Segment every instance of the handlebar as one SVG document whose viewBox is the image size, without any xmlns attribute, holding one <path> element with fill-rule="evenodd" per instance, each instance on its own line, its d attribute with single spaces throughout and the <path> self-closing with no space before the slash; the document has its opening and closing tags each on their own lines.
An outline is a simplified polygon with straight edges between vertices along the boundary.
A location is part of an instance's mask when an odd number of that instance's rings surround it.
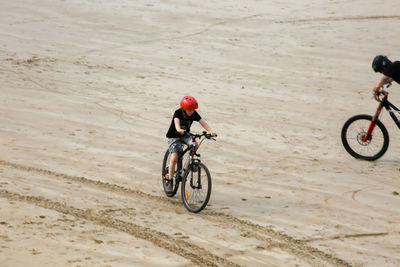
<svg viewBox="0 0 400 267">
<path fill-rule="evenodd" d="M 203 131 L 202 134 L 193 134 L 189 132 L 186 133 L 188 134 L 195 139 L 203 137 L 203 136 L 208 139 L 211 139 L 216 140 L 211 137 L 214 137 L 210 135 L 212 134 L 210 134 L 205 131 Z M 217 137 L 217 135 L 213 136 L 215 137 Z"/>
<path fill-rule="evenodd" d="M 375 99 L 379 101 L 380 102 L 384 101 L 386 100 L 388 96 L 388 92 L 387 89 L 392 85 L 391 82 L 387 82 L 389 83 L 384 84 L 379 90 L 376 94 Z M 380 96 L 382 93 L 383 97 L 381 99 Z"/>
<path fill-rule="evenodd" d="M 203 131 L 202 134 L 193 134 L 189 132 L 185 133 L 188 134 L 192 139 L 192 148 L 195 149 L 195 139 L 200 139 L 204 136 L 206 139 L 210 139 L 216 141 L 216 139 L 214 138 L 212 138 L 211 134 L 210 134 L 205 131 Z M 205 139 L 202 139 L 199 144 L 198 147 L 199 148 Z M 201 155 L 197 154 L 195 155 L 199 156 Z M 217 136 L 216 134 L 215 137 Z"/>
<path fill-rule="evenodd" d="M 382 92 L 380 91 L 384 92 L 382 91 L 387 91 L 388 88 L 392 85 L 391 82 L 387 82 L 389 83 L 384 84 L 380 90 L 378 91 Z"/>
</svg>

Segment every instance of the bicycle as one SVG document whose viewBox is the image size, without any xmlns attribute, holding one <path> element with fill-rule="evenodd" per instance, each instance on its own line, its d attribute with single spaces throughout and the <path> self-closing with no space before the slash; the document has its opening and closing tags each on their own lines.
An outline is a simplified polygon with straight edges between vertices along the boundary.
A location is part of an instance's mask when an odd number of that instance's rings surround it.
<svg viewBox="0 0 400 267">
<path fill-rule="evenodd" d="M 384 96 L 382 97 L 374 116 L 364 114 L 356 115 L 348 119 L 344 124 L 342 128 L 341 135 L 343 146 L 350 155 L 358 159 L 362 159 L 370 161 L 376 160 L 383 156 L 387 150 L 389 145 L 389 135 L 387 130 L 383 123 L 379 119 L 383 107 L 388 111 L 395 124 L 400 128 L 400 121 L 392 110 L 396 110 L 400 115 L 400 109 L 388 101 L 388 97 L 387 88 L 390 87 L 391 83 L 386 83 L 379 92 L 379 94 L 384 93 Z"/>
<path fill-rule="evenodd" d="M 196 153 L 195 148 L 196 139 L 200 139 L 199 147 L 205 139 L 210 139 L 215 140 L 211 135 L 204 131 L 202 134 L 197 134 L 187 133 L 191 136 L 192 144 L 185 149 L 182 149 L 178 154 L 178 158 L 177 167 L 172 178 L 172 186 L 173 190 L 170 192 L 166 190 L 166 183 L 168 178 L 170 157 L 170 153 L 168 149 L 165 153 L 162 166 L 162 182 L 165 193 L 169 197 L 173 197 L 177 192 L 180 182 L 182 182 L 181 189 L 181 197 L 185 206 L 190 212 L 197 213 L 205 208 L 210 198 L 212 185 L 210 172 L 206 166 L 201 162 L 200 155 Z M 189 153 L 185 161 L 183 165 L 183 159 L 186 153 Z"/>
</svg>

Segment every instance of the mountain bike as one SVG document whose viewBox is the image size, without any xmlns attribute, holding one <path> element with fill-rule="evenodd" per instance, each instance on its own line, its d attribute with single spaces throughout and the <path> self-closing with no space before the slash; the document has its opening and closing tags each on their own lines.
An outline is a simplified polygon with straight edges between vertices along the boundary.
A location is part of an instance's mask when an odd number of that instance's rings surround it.
<svg viewBox="0 0 400 267">
<path fill-rule="evenodd" d="M 196 153 L 195 149 L 196 139 L 200 139 L 199 147 L 205 139 L 209 139 L 216 140 L 210 136 L 212 135 L 204 131 L 202 134 L 196 134 L 188 133 L 190 136 L 192 141 L 190 146 L 183 148 L 187 145 L 183 145 L 181 150 L 178 154 L 178 158 L 177 167 L 172 178 L 171 176 L 173 190 L 169 192 L 166 189 L 166 183 L 168 178 L 169 171 L 170 153 L 168 149 L 165 153 L 162 165 L 162 182 L 165 193 L 169 197 L 173 197 L 177 192 L 180 182 L 182 182 L 181 189 L 181 197 L 186 208 L 191 212 L 197 213 L 205 208 L 210 198 L 212 185 L 210 172 L 206 166 L 201 162 L 200 155 Z"/>
<path fill-rule="evenodd" d="M 395 114 L 394 110 L 400 114 L 400 109 L 388 101 L 388 96 L 387 89 L 392 83 L 386 83 L 378 93 L 384 95 L 380 100 L 378 107 L 374 116 L 364 114 L 356 115 L 348 119 L 343 126 L 341 133 L 341 137 L 343 145 L 347 152 L 353 157 L 370 161 L 376 160 L 384 155 L 388 148 L 389 144 L 389 135 L 387 130 L 383 123 L 379 119 L 383 106 L 388 112 L 393 120 L 400 129 L 400 121 Z"/>
</svg>

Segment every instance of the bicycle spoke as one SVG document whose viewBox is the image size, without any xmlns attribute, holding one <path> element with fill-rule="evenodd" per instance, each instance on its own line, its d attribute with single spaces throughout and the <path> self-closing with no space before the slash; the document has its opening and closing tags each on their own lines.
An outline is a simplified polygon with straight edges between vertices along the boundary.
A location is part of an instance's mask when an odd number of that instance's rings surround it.
<svg viewBox="0 0 400 267">
<path fill-rule="evenodd" d="M 389 138 L 386 129 L 380 121 L 376 121 L 375 126 L 370 136 L 365 140 L 366 134 L 370 126 L 372 117 L 368 115 L 356 115 L 348 120 L 344 125 L 342 131 L 342 141 L 345 148 L 353 157 L 369 160 L 374 160 L 382 156 L 386 151 L 388 146 Z"/>
<path fill-rule="evenodd" d="M 182 196 L 185 205 L 188 210 L 192 212 L 198 212 L 202 210 L 207 204 L 210 196 L 211 190 L 211 178 L 209 172 L 204 165 L 200 164 L 198 166 L 198 171 L 194 172 L 190 171 L 183 185 L 182 192 Z M 199 178 L 200 180 L 201 188 L 199 185 Z"/>
<path fill-rule="evenodd" d="M 365 135 L 367 128 L 364 126 L 358 125 L 358 127 L 349 127 L 348 132 L 351 134 L 348 136 L 353 136 L 354 138 L 349 140 L 349 146 L 353 148 L 356 153 L 364 155 L 374 155 L 379 152 L 380 148 L 381 148 L 381 144 L 383 144 L 383 136 L 381 132 L 377 129 L 376 128 L 370 138 L 371 140 L 363 143 L 360 136 Z M 358 132 L 355 128 L 359 128 Z"/>
</svg>

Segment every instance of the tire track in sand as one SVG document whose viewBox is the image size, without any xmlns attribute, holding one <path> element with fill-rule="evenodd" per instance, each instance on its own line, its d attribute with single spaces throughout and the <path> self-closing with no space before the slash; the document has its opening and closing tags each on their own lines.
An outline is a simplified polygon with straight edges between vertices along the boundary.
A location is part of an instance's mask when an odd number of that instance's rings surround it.
<svg viewBox="0 0 400 267">
<path fill-rule="evenodd" d="M 85 210 L 50 200 L 45 198 L 20 194 L 1 189 L 0 192 L 0 197 L 6 198 L 10 201 L 18 201 L 23 202 L 69 215 L 92 222 L 97 224 L 115 229 L 124 232 L 141 239 L 149 241 L 157 246 L 170 251 L 189 260 L 193 263 L 202 266 L 240 266 L 225 259 L 215 255 L 204 249 L 192 243 L 179 239 L 179 240 L 162 232 L 158 231 L 132 223 L 109 217 L 110 216 L 104 216 L 104 213 L 97 213 L 90 209 Z"/>
<path fill-rule="evenodd" d="M 331 264 L 335 266 L 351 266 L 350 264 L 341 259 L 310 246 L 304 241 L 296 239 L 281 232 L 244 220 L 235 217 L 221 212 L 211 210 L 208 208 L 201 213 L 196 215 L 203 219 L 213 222 L 224 228 L 229 227 L 239 231 L 242 237 L 249 238 L 254 238 L 264 243 L 264 249 L 279 248 L 308 262 L 312 265 L 322 265 Z M 198 251 L 202 251 L 201 261 L 208 257 L 223 260 L 220 266 L 235 266 L 236 264 L 223 259 L 191 243 L 185 241 L 185 247 L 195 247 L 195 251 L 187 252 L 174 247 L 182 248 L 182 239 L 177 240 L 166 234 L 144 227 L 112 218 L 107 221 L 103 221 L 105 213 L 94 214 L 72 207 L 66 208 L 66 206 L 56 202 L 38 197 L 28 196 L 21 195 L 2 190 L 0 196 L 11 198 L 15 198 L 21 201 L 31 202 L 36 205 L 43 206 L 65 213 L 70 209 L 70 214 L 80 218 L 88 219 L 95 222 L 126 232 L 143 239 L 148 240 L 161 247 L 169 250 L 179 255 L 183 253 L 185 258 L 199 264 L 197 255 Z M 34 172 L 97 188 L 115 193 L 124 194 L 143 198 L 154 201 L 159 205 L 168 205 L 168 209 L 177 213 L 181 213 L 183 209 L 182 203 L 179 200 L 148 194 L 138 190 L 128 188 L 118 185 L 91 179 L 66 174 L 53 171 L 0 160 L 0 165 L 11 167 L 20 170 L 28 172 Z M 137 229 L 144 232 L 143 236 L 139 234 L 135 235 Z M 219 261 L 212 260 L 206 264 L 202 263 L 204 265 Z M 163 237 L 159 240 L 155 236 Z M 172 248 L 169 243 L 175 244 Z"/>
<path fill-rule="evenodd" d="M 334 17 L 314 18 L 295 19 L 289 20 L 275 20 L 274 23 L 283 24 L 291 24 L 304 23 L 321 22 L 325 22 L 346 21 L 355 21 L 372 20 L 393 19 L 400 19 L 399 15 L 386 15 L 381 16 L 364 16 L 344 17 Z"/>
</svg>

